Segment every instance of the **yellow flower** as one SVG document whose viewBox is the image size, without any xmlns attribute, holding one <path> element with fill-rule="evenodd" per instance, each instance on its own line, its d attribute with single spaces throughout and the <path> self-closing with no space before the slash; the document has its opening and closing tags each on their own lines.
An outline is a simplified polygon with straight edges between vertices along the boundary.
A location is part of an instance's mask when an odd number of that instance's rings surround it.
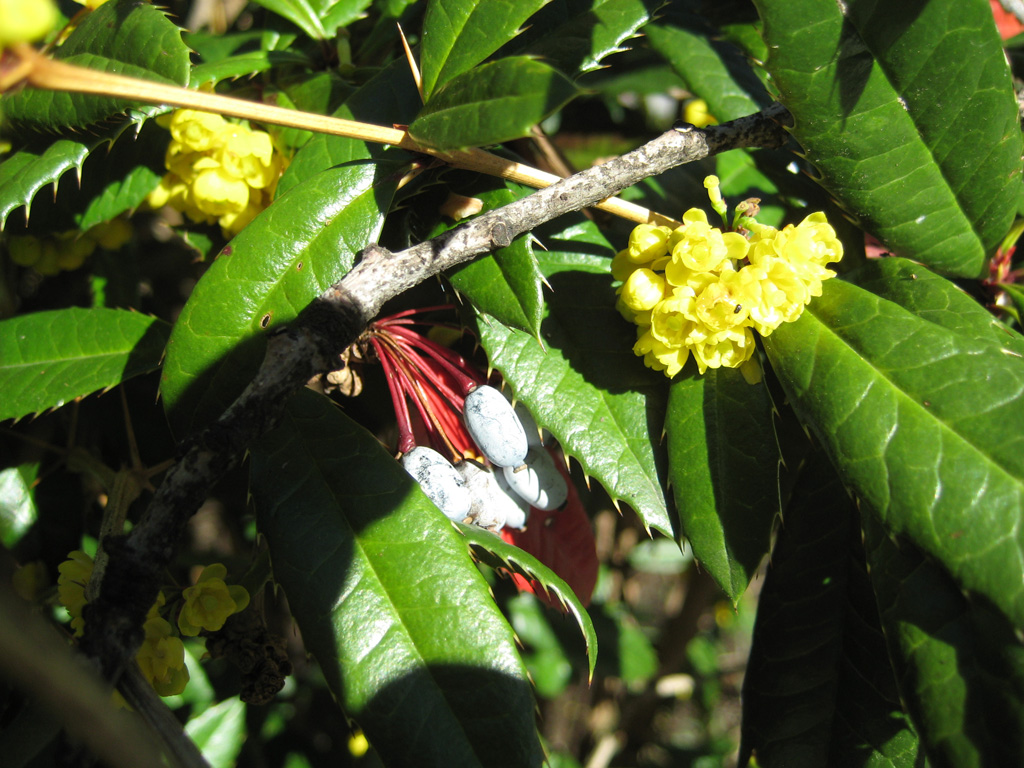
<svg viewBox="0 0 1024 768">
<path fill-rule="evenodd" d="M 222 628 L 228 617 L 243 610 L 248 605 L 249 595 L 243 587 L 235 585 L 228 586 L 223 579 L 227 572 L 226 567 L 220 563 L 206 566 L 195 585 L 182 591 L 185 602 L 178 617 L 178 627 L 183 636 L 196 636 L 201 630 L 216 631 Z"/>
<path fill-rule="evenodd" d="M 59 19 L 59 12 L 53 0 L 0 0 L 0 49 L 14 44 L 31 42 L 43 37 L 55 27 Z"/>
<path fill-rule="evenodd" d="M 708 125 L 717 123 L 716 118 L 709 112 L 707 102 L 703 99 L 692 99 L 686 103 L 684 110 L 683 119 L 697 127 L 702 128 Z"/>
<path fill-rule="evenodd" d="M 665 226 L 642 224 L 632 230 L 629 241 L 628 252 L 630 260 L 636 264 L 645 264 L 668 254 L 668 240 L 673 230 Z"/>
<path fill-rule="evenodd" d="M 72 617 L 71 626 L 74 631 L 75 636 L 81 636 L 84 632 L 84 620 L 82 616 L 82 610 L 86 602 L 85 591 L 91 577 L 94 563 L 92 558 L 80 549 L 68 553 L 68 559 L 58 566 L 58 599 Z"/>
<path fill-rule="evenodd" d="M 180 694 L 190 679 L 184 658 L 184 646 L 180 638 L 171 635 L 172 628 L 169 622 L 159 616 L 151 615 L 144 623 L 145 638 L 136 656 L 136 660 L 144 677 L 148 680 L 158 694 L 162 696 L 170 696 Z"/>
<path fill-rule="evenodd" d="M 686 346 L 670 347 L 655 337 L 649 329 L 645 332 L 641 333 L 633 349 L 634 353 L 639 356 L 643 356 L 645 365 L 653 370 L 662 371 L 670 378 L 678 374 L 688 359 L 691 350 Z"/>
<path fill-rule="evenodd" d="M 657 303 L 665 298 L 668 286 L 664 278 L 648 268 L 639 268 L 632 273 L 621 288 L 622 301 L 627 307 L 635 312 L 651 311 Z"/>
<path fill-rule="evenodd" d="M 692 353 L 697 363 L 700 374 L 704 374 L 707 368 L 732 367 L 739 367 L 751 357 L 755 348 L 754 335 L 749 327 L 742 326 L 713 333 L 701 341 L 693 345 Z"/>
<path fill-rule="evenodd" d="M 736 260 L 746 257 L 749 244 L 745 238 L 737 233 L 723 233 L 717 228 L 709 226 L 705 212 L 698 209 L 691 209 L 684 214 L 684 227 L 677 228 L 678 238 L 672 246 L 672 263 L 678 263 L 693 271 L 702 272 L 712 271 L 720 268 L 725 259 Z"/>
</svg>

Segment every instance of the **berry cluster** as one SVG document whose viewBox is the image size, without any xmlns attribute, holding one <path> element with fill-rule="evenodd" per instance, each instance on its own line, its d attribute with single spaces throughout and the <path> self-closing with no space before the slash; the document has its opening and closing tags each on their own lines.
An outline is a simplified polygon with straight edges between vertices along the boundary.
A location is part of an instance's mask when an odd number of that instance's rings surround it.
<svg viewBox="0 0 1024 768">
<path fill-rule="evenodd" d="M 219 223 L 227 237 L 236 234 L 270 204 L 283 167 L 281 155 L 276 151 L 268 134 L 228 120 L 219 115 L 184 109 L 157 119 L 171 131 L 172 140 L 164 158 L 168 172 L 147 199 L 153 209 L 168 205 L 184 213 L 195 222 Z"/>
<path fill-rule="evenodd" d="M 501 392 L 485 383 L 485 377 L 460 355 L 412 329 L 414 310 L 372 323 L 367 340 L 384 370 L 396 411 L 402 465 L 440 510 L 453 521 L 471 523 L 496 532 L 505 528 L 524 529 L 531 509 L 553 510 L 565 503 L 569 489 L 543 444 L 539 428 L 522 404 L 513 407 Z M 418 443 L 408 401 L 414 404 L 426 439 L 433 447 Z"/>
<path fill-rule="evenodd" d="M 70 271 L 78 269 L 97 247 L 110 251 L 119 250 L 132 236 L 132 226 L 124 219 L 116 218 L 110 221 L 96 225 L 85 232 L 75 230 L 39 237 L 32 235 L 13 235 L 7 239 L 7 249 L 12 262 L 21 266 L 33 268 L 42 275 L 51 276 L 63 270 Z"/>
<path fill-rule="evenodd" d="M 178 633 L 182 636 L 195 636 L 204 630 L 213 632 L 221 629 L 228 617 L 245 609 L 249 602 L 249 594 L 242 586 L 225 584 L 226 568 L 222 563 L 205 567 L 196 584 L 183 590 L 177 620 Z M 166 598 L 162 591 L 148 613 L 143 626 L 145 637 L 136 657 L 140 670 L 160 696 L 180 695 L 190 678 L 185 664 L 184 645 L 168 620 L 162 616 Z M 94 569 L 94 560 L 84 552 L 75 549 L 58 568 L 58 599 L 71 616 L 71 626 L 77 637 L 84 633 L 83 608 L 87 602 L 86 591 Z"/>
<path fill-rule="evenodd" d="M 612 276 L 621 282 L 617 306 L 622 315 L 639 327 L 634 351 L 651 368 L 674 378 L 692 355 L 702 375 L 707 368 L 738 367 L 751 358 L 756 345 L 753 330 L 765 337 L 784 322 L 796 320 L 812 297 L 821 295 L 822 281 L 837 274 L 825 266 L 842 258 L 843 248 L 823 213 L 813 213 L 797 225 L 788 225 L 781 230 L 758 223 L 754 218 L 737 216 L 737 223 L 749 236 L 712 227 L 703 211 L 692 208 L 683 215 L 683 225 L 673 230 L 666 226 L 640 225 L 632 231 L 628 248 L 618 253 L 612 264 Z M 725 218 L 726 207 L 718 188 L 719 180 L 712 175 L 704 181 L 714 208 Z"/>
</svg>

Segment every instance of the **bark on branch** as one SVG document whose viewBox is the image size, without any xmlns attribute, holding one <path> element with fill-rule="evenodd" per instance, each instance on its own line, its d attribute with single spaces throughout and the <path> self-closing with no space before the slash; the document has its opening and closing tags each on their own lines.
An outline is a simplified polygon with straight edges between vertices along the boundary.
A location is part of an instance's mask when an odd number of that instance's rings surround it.
<svg viewBox="0 0 1024 768">
<path fill-rule="evenodd" d="M 128 534 L 105 543 L 110 559 L 95 600 L 85 606 L 85 634 L 82 645 L 86 653 L 98 660 L 104 676 L 115 682 L 142 642 L 142 621 L 156 597 L 163 573 L 175 554 L 187 520 L 204 501 L 213 482 L 239 463 L 248 445 L 278 423 L 289 395 L 315 375 L 338 368 L 340 353 L 356 340 L 386 301 L 436 274 L 509 244 L 515 238 L 560 215 L 588 207 L 644 179 L 728 149 L 744 147 L 781 147 L 788 139 L 784 126 L 792 119 L 783 106 L 776 104 L 760 113 L 717 126 L 700 129 L 687 125 L 675 128 L 638 149 L 605 164 L 583 171 L 522 199 L 478 217 L 434 239 L 395 253 L 371 244 L 353 269 L 340 281 L 306 307 L 289 327 L 271 333 L 262 368 L 235 403 L 211 426 L 183 443 L 179 461 L 168 473 L 137 526 Z"/>
</svg>

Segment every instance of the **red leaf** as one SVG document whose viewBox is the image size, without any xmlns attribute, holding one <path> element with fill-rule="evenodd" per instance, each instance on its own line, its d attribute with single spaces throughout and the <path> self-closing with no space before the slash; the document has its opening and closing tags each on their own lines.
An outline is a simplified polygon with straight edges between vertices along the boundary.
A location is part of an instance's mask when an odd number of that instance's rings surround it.
<svg viewBox="0 0 1024 768">
<path fill-rule="evenodd" d="M 568 499 L 562 509 L 550 511 L 531 509 L 528 525 L 524 531 L 504 529 L 502 535 L 504 539 L 537 558 L 566 582 L 585 606 L 589 605 L 598 574 L 598 561 L 593 530 L 571 479 L 565 469 L 560 451 L 552 449 L 553 457 L 568 485 Z M 533 593 L 544 603 L 560 610 L 565 610 L 558 600 L 548 595 L 541 584 L 535 580 L 529 580 L 518 574 L 511 574 L 519 590 Z"/>
</svg>

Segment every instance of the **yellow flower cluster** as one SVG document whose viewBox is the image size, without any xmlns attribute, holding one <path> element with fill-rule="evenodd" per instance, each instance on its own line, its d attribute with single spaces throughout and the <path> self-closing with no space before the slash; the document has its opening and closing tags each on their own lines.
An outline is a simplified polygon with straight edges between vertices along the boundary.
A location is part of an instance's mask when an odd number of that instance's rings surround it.
<svg viewBox="0 0 1024 768">
<path fill-rule="evenodd" d="M 147 615 L 144 625 L 145 638 L 136 656 L 136 660 L 143 674 L 160 696 L 171 696 L 181 693 L 190 679 L 185 663 L 184 645 L 181 638 L 173 634 L 173 626 L 159 614 L 167 600 L 161 592 Z M 241 586 L 227 586 L 223 580 L 227 572 L 223 564 L 214 564 L 205 568 L 196 585 L 183 590 L 184 603 L 178 618 L 179 633 L 184 636 L 194 636 L 203 630 L 218 631 L 230 615 L 242 611 L 249 603 L 249 593 Z M 84 633 L 83 608 L 87 602 L 85 593 L 94 567 L 93 558 L 77 549 L 58 568 L 58 598 L 72 617 L 71 625 L 76 637 Z"/>
<path fill-rule="evenodd" d="M 53 0 L 0 0 L 0 49 L 14 44 L 31 42 L 43 37 L 55 27 L 59 19 L 59 12 Z"/>
<path fill-rule="evenodd" d="M 13 235 L 7 239 L 7 250 L 12 262 L 21 266 L 33 268 L 42 275 L 51 276 L 63 270 L 71 271 L 79 268 L 97 247 L 111 251 L 116 251 L 129 241 L 132 234 L 132 227 L 125 219 L 117 218 L 95 226 L 84 232 L 74 230 L 41 237 L 30 235 Z"/>
<path fill-rule="evenodd" d="M 620 281 L 618 310 L 639 328 L 634 351 L 650 367 L 674 378 L 692 354 L 702 375 L 707 368 L 738 367 L 749 360 L 755 348 L 754 330 L 766 337 L 782 323 L 796 320 L 812 297 L 821 295 L 822 281 L 836 274 L 825 265 L 842 259 L 842 246 L 822 212 L 809 215 L 799 224 L 777 230 L 748 218 L 740 220 L 751 237 L 711 227 L 704 212 L 695 208 L 684 213 L 683 225 L 673 230 L 667 226 L 639 225 L 631 234 L 628 247 L 612 260 L 612 277 Z M 705 182 L 717 211 L 725 212 L 716 177 L 709 177 Z"/>
<path fill-rule="evenodd" d="M 227 120 L 219 115 L 184 109 L 175 111 L 168 120 L 158 119 L 171 131 L 172 139 L 164 158 L 168 172 L 147 200 L 153 209 L 169 205 L 189 216 L 193 221 L 209 223 L 218 222 L 228 237 L 236 234 L 270 203 L 283 167 L 281 156 L 274 149 L 269 134 Z"/>
</svg>

